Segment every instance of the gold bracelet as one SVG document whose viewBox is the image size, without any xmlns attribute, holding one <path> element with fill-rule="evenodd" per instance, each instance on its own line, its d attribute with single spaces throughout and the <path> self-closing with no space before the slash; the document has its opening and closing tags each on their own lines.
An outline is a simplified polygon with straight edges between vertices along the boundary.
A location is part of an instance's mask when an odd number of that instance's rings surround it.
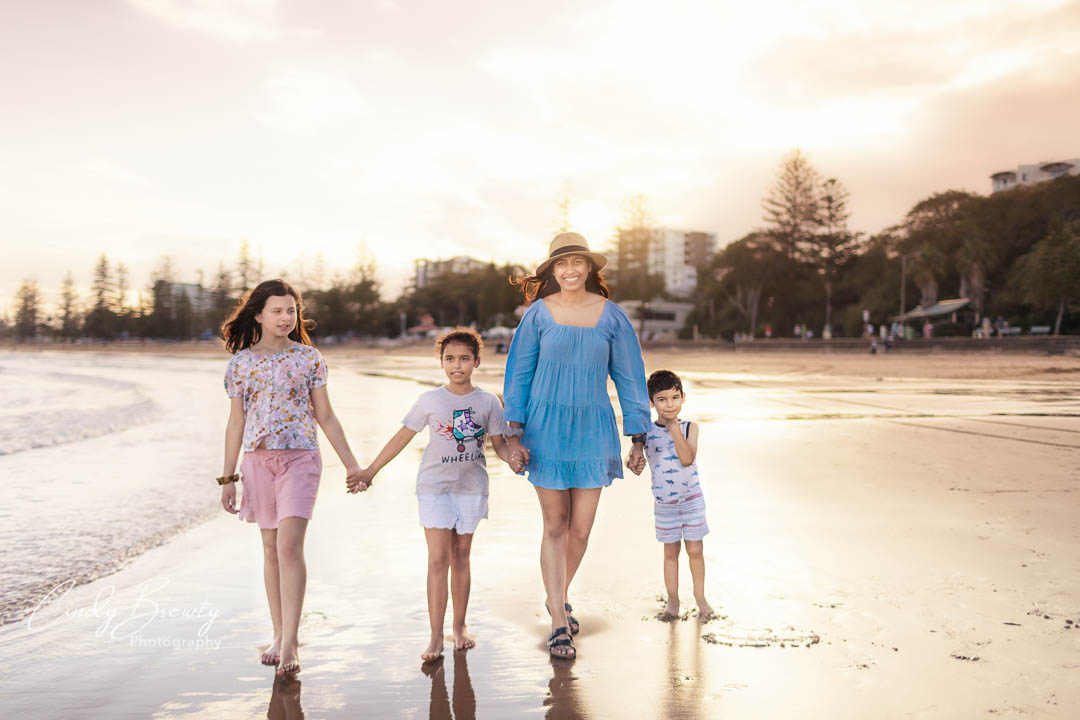
<svg viewBox="0 0 1080 720">
<path fill-rule="evenodd" d="M 219 485 L 224 485 L 235 482 L 240 480 L 240 476 L 238 473 L 234 473 L 234 474 L 227 476 L 218 477 L 216 480 Z"/>
</svg>

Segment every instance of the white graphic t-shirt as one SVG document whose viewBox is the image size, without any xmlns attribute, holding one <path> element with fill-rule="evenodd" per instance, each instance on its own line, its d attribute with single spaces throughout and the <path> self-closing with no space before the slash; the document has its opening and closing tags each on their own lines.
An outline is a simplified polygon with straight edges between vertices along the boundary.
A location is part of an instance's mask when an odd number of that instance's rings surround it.
<svg viewBox="0 0 1080 720">
<path fill-rule="evenodd" d="M 424 451 L 417 477 L 417 494 L 440 494 L 451 493 L 475 495 L 488 495 L 488 485 L 484 447 L 486 435 L 505 435 L 506 430 L 501 403 L 496 395 L 478 388 L 465 395 L 456 395 L 443 387 L 423 393 L 402 421 L 404 426 L 418 432 L 426 425 L 429 429 L 428 443 Z"/>
</svg>

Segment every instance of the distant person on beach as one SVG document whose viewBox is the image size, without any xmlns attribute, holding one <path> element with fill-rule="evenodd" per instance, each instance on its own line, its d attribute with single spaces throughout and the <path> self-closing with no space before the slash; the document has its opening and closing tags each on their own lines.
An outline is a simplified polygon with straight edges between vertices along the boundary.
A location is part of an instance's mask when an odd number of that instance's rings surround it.
<svg viewBox="0 0 1080 720">
<path fill-rule="evenodd" d="M 311 344 L 300 293 L 283 280 L 268 280 L 258 285 L 243 297 L 221 328 L 225 346 L 232 355 L 225 374 L 225 389 L 231 401 L 225 439 L 225 452 L 221 499 L 224 509 L 260 527 L 264 554 L 264 579 L 273 627 L 273 640 L 260 659 L 264 665 L 277 666 L 278 676 L 299 673 L 298 630 L 306 586 L 306 566 L 302 550 L 308 522 L 312 515 L 322 468 L 315 423 L 319 424 L 344 465 L 348 481 L 359 476 L 360 467 L 352 453 L 328 398 L 326 365 L 322 355 Z M 244 487 L 240 507 L 236 508 L 236 482 L 242 478 Z M 245 451 L 239 474 L 234 473 L 240 451 Z"/>
<path fill-rule="evenodd" d="M 418 432 L 427 426 L 430 435 L 418 470 L 416 492 L 428 550 L 427 597 L 431 638 L 420 659 L 431 663 L 443 655 L 445 614 L 448 598 L 448 569 L 453 606 L 453 634 L 456 650 L 468 650 L 476 645 L 467 632 L 466 615 L 471 583 L 470 554 L 474 534 L 482 518 L 487 518 L 489 485 L 484 449 L 488 437 L 497 455 L 520 473 L 524 463 L 519 459 L 511 464 L 502 407 L 498 397 L 471 384 L 472 371 L 479 366 L 483 341 L 475 330 L 461 326 L 439 337 L 435 346 L 449 384 L 422 394 L 402 421 L 403 425 L 367 468 L 349 480 L 350 492 L 371 485 L 376 474 L 408 445 Z"/>
<path fill-rule="evenodd" d="M 670 370 L 658 370 L 649 376 L 647 384 L 651 404 L 656 409 L 657 417 L 647 433 L 645 452 L 651 470 L 656 539 L 664 544 L 664 580 L 668 596 L 662 619 L 678 618 L 680 609 L 678 576 L 681 547 L 685 544 L 699 616 L 707 619 L 714 613 L 705 596 L 703 538 L 709 531 L 706 519 L 705 505 L 696 462 L 699 433 L 698 425 L 678 418 L 685 396 L 680 377 Z M 636 475 L 641 473 L 644 464 L 632 465 L 627 464 Z"/>
<path fill-rule="evenodd" d="M 568 588 L 584 556 L 602 489 L 623 476 L 619 433 L 606 386 L 609 375 L 614 380 L 623 416 L 623 433 L 634 436 L 629 460 L 644 462 L 643 445 L 650 418 L 640 344 L 626 313 L 612 301 L 601 271 L 607 261 L 602 254 L 591 252 L 583 236 L 571 232 L 558 234 L 550 243 L 549 254 L 532 275 L 515 280 L 528 306 L 514 335 L 507 359 L 504 382 L 505 416 L 513 434 L 522 433 L 521 444 L 513 447 L 512 459 L 524 462 L 540 503 L 544 522 L 540 562 L 552 629 L 547 641 L 551 656 L 570 659 L 577 656 L 573 636 L 581 628 L 568 601 Z"/>
</svg>

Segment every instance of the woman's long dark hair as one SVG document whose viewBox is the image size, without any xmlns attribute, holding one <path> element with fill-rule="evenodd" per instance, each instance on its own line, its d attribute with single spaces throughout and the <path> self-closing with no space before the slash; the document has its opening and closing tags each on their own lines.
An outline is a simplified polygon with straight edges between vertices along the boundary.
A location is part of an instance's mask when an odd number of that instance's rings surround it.
<svg viewBox="0 0 1080 720">
<path fill-rule="evenodd" d="M 529 305 L 537 299 L 546 297 L 559 291 L 559 285 L 554 277 L 553 270 L 554 262 L 537 275 L 516 276 L 510 278 L 510 284 L 520 289 L 524 297 L 525 305 Z M 589 259 L 590 268 L 585 285 L 586 291 L 599 294 L 606 298 L 611 298 L 611 292 L 606 282 L 602 271 Z"/>
<path fill-rule="evenodd" d="M 269 297 L 291 295 L 296 303 L 296 326 L 287 337 L 297 342 L 307 345 L 312 345 L 308 332 L 316 324 L 312 320 L 305 318 L 301 294 L 293 286 L 281 279 L 263 281 L 243 296 L 220 328 L 225 348 L 233 354 L 258 342 L 261 336 L 261 327 L 254 317 L 262 311 Z"/>
</svg>

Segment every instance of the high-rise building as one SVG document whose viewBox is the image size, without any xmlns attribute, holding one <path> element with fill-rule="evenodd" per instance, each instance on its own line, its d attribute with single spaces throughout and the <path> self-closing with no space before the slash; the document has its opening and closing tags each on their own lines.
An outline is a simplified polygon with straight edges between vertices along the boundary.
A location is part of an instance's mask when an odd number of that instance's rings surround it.
<svg viewBox="0 0 1080 720">
<path fill-rule="evenodd" d="M 491 263 L 464 256 L 456 256 L 446 260 L 415 259 L 415 287 L 422 288 L 435 278 L 441 275 L 450 274 L 465 274 L 486 267 Z"/>
<path fill-rule="evenodd" d="M 698 268 L 705 266 L 711 259 L 715 250 L 716 240 L 714 234 L 694 231 L 685 231 L 662 228 L 654 232 L 648 255 L 648 273 L 663 275 L 666 293 L 674 297 L 689 297 L 696 290 Z"/>
<path fill-rule="evenodd" d="M 164 280 L 160 287 L 160 292 L 168 294 L 177 299 L 182 296 L 186 297 L 192 311 L 196 313 L 207 312 L 211 306 L 211 292 L 199 283 L 169 282 Z"/>
</svg>

